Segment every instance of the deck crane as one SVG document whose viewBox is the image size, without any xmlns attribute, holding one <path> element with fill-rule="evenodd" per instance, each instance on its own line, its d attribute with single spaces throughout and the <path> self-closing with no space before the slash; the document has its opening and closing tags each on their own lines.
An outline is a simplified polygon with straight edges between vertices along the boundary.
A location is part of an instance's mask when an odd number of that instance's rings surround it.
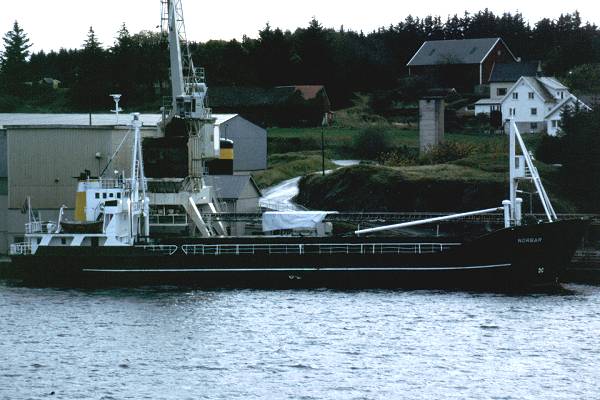
<svg viewBox="0 0 600 400">
<path fill-rule="evenodd" d="M 206 237 L 228 234 L 226 228 L 222 222 L 205 221 L 198 207 L 205 213 L 214 214 L 221 213 L 218 199 L 213 188 L 205 185 L 203 177 L 205 170 L 205 161 L 220 157 L 220 135 L 211 111 L 206 105 L 207 87 L 204 76 L 204 70 L 194 66 L 187 38 L 183 14 L 182 0 L 161 0 L 161 29 L 168 35 L 170 58 L 170 70 L 172 90 L 172 107 L 169 114 L 162 123 L 163 129 L 176 120 L 180 120 L 185 127 L 188 138 L 188 176 L 184 181 L 178 194 L 179 202 L 187 212 L 201 236 Z"/>
<path fill-rule="evenodd" d="M 207 86 L 205 82 L 204 72 L 203 68 L 196 68 L 192 58 L 186 33 L 181 0 L 161 0 L 162 10 L 161 25 L 163 32 L 167 33 L 169 43 L 172 96 L 172 109 L 164 125 L 176 118 L 183 120 L 189 137 L 188 148 L 189 157 L 188 166 L 189 177 L 201 179 L 204 173 L 204 161 L 219 157 L 220 147 L 220 136 L 210 109 L 206 107 Z"/>
</svg>

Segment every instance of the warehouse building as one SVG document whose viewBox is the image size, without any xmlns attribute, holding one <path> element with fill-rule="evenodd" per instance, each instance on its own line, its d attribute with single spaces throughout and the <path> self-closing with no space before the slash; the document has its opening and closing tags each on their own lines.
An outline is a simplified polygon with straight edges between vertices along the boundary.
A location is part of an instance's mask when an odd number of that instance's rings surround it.
<svg viewBox="0 0 600 400">
<path fill-rule="evenodd" d="M 124 140 L 130 129 L 127 125 L 130 119 L 129 115 L 121 115 L 118 122 L 114 114 L 91 115 L 85 114 L 0 114 L 0 253 L 6 253 L 8 245 L 22 236 L 26 215 L 20 212 L 29 195 L 33 206 L 42 220 L 57 220 L 58 209 L 64 204 L 72 211 L 74 206 L 77 177 L 86 170 L 94 176 L 101 174 L 106 167 L 105 177 L 117 171 L 128 171 L 131 151 L 129 140 Z M 242 174 L 267 168 L 266 156 L 267 152 L 266 131 L 235 114 L 215 115 L 222 137 L 234 140 L 235 146 L 234 174 Z M 157 138 L 161 136 L 157 125 L 163 117 L 159 114 L 144 114 L 140 116 L 143 123 L 142 138 Z M 119 147 L 119 151 L 114 160 L 110 159 Z M 67 212 L 67 217 L 72 219 L 72 212 Z"/>
</svg>

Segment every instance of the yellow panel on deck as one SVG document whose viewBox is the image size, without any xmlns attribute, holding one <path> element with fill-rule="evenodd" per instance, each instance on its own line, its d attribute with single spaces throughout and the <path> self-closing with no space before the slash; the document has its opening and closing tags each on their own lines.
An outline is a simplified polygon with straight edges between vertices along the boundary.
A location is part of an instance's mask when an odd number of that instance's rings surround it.
<svg viewBox="0 0 600 400">
<path fill-rule="evenodd" d="M 86 192 L 77 192 L 76 194 L 75 211 L 75 220 L 80 221 L 85 221 L 86 219 L 85 211 L 86 205 Z"/>
<path fill-rule="evenodd" d="M 223 160 L 233 160 L 234 158 L 234 150 L 232 149 L 221 148 L 220 151 L 220 159 Z"/>
</svg>

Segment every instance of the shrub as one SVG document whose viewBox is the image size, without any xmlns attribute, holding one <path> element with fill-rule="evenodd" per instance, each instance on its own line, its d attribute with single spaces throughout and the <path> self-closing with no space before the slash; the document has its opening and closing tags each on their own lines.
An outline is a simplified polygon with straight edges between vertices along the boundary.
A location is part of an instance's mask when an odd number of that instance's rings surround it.
<svg viewBox="0 0 600 400">
<path fill-rule="evenodd" d="M 448 143 L 443 143 L 432 148 L 420 157 L 421 164 L 437 164 L 446 163 L 468 157 L 476 150 L 476 146 L 468 143 L 446 142 Z"/>
<path fill-rule="evenodd" d="M 418 149 L 414 148 L 410 148 L 406 145 L 384 153 L 380 154 L 380 159 L 381 163 L 385 165 L 394 167 L 416 165 L 418 164 L 419 158 Z"/>
<path fill-rule="evenodd" d="M 353 149 L 358 158 L 371 160 L 376 159 L 389 148 L 389 143 L 385 131 L 375 127 L 371 127 L 365 129 L 358 133 L 354 140 Z"/>
</svg>

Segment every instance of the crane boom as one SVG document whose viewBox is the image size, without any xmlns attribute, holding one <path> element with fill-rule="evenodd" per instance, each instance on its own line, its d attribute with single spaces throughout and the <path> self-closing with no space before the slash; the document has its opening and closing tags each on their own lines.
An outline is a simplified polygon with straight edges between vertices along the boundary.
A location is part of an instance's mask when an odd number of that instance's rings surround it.
<svg viewBox="0 0 600 400">
<path fill-rule="evenodd" d="M 204 81 L 204 74 L 203 69 L 195 69 L 187 38 L 183 13 L 182 0 L 161 0 L 162 8 L 162 29 L 168 36 L 170 57 L 172 96 L 172 114 L 183 118 L 210 121 L 212 117 L 210 109 L 206 107 L 205 103 L 207 91 L 207 87 Z"/>
<path fill-rule="evenodd" d="M 180 41 L 177 26 L 177 19 L 174 4 L 172 1 L 167 1 L 167 13 L 168 23 L 167 27 L 168 31 L 170 57 L 172 94 L 173 101 L 174 103 L 176 98 L 185 94 L 183 72 L 183 66 Z M 175 109 L 175 103 L 173 104 L 173 109 Z"/>
</svg>

